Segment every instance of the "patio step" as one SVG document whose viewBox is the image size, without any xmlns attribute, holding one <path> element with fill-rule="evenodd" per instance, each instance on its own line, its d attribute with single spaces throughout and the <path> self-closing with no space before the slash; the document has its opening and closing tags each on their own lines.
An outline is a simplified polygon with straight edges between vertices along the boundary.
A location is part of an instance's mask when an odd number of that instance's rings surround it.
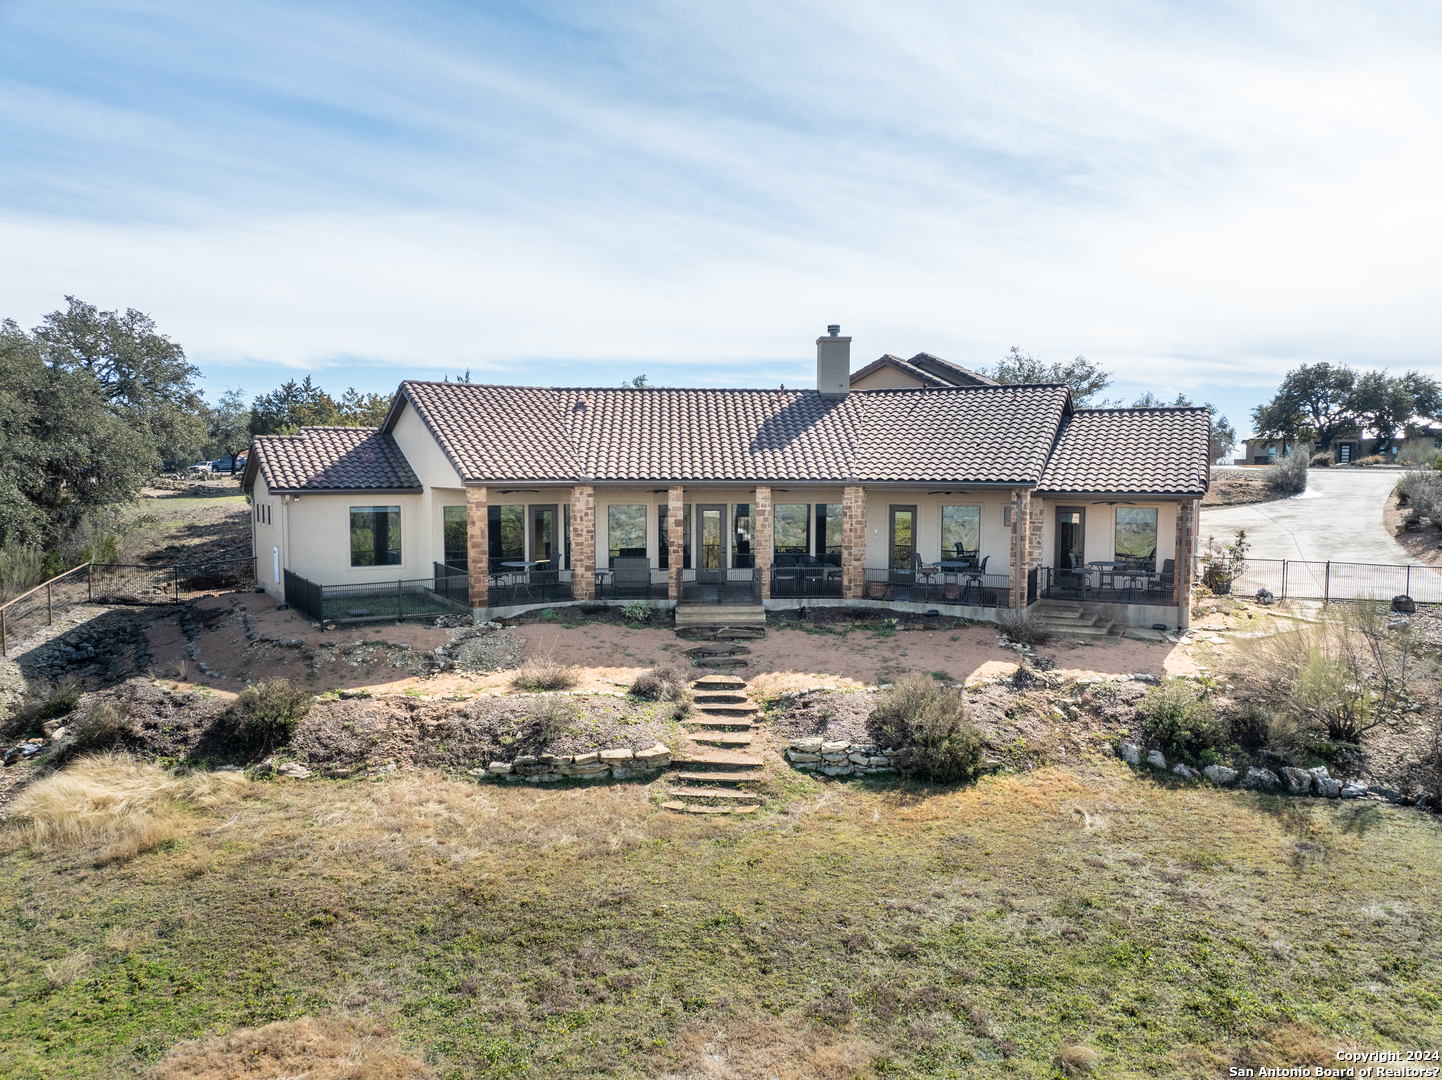
<svg viewBox="0 0 1442 1080">
<path fill-rule="evenodd" d="M 1125 624 L 1118 623 L 1087 609 L 1083 604 L 1052 601 L 1043 601 L 1038 606 L 1037 615 L 1043 628 L 1049 632 L 1063 636 L 1087 638 L 1101 638 L 1120 634 L 1125 628 Z"/>
<path fill-rule="evenodd" d="M 684 627 L 765 627 L 765 609 L 759 604 L 725 604 L 681 603 L 675 608 L 675 624 L 678 629 Z"/>
</svg>

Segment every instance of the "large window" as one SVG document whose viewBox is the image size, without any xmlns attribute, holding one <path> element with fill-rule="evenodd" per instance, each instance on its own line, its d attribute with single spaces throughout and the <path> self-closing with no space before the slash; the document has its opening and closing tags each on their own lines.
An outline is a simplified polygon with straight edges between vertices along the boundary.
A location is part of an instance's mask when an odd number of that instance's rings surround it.
<svg viewBox="0 0 1442 1080">
<path fill-rule="evenodd" d="M 488 546 L 489 570 L 493 571 L 504 561 L 519 561 L 524 559 L 525 509 L 524 504 L 488 506 Z"/>
<path fill-rule="evenodd" d="M 809 504 L 777 504 L 774 508 L 773 544 L 775 553 L 804 555 L 809 553 L 809 542 L 810 508 Z"/>
<path fill-rule="evenodd" d="M 751 504 L 733 504 L 733 539 L 732 568 L 753 568 L 755 564 L 754 543 L 754 521 Z"/>
<path fill-rule="evenodd" d="M 1158 512 L 1156 508 L 1118 507 L 1116 511 L 1115 542 L 1115 559 L 1119 562 L 1125 562 L 1149 571 L 1155 571 L 1158 530 Z"/>
<path fill-rule="evenodd" d="M 976 506 L 942 506 L 941 558 L 954 559 L 977 554 L 980 547 L 980 508 Z"/>
<path fill-rule="evenodd" d="M 815 552 L 825 562 L 839 565 L 842 548 L 842 533 L 843 511 L 842 504 L 816 504 L 815 539 Z"/>
<path fill-rule="evenodd" d="M 399 506 L 363 506 L 350 508 L 351 566 L 363 567 L 401 564 L 401 533 L 400 510 Z"/>
<path fill-rule="evenodd" d="M 447 565 L 465 566 L 468 558 L 467 527 L 467 506 L 443 506 L 443 560 Z"/>
<path fill-rule="evenodd" d="M 618 557 L 647 557 L 647 506 L 638 504 L 610 504 L 608 508 L 608 535 L 609 555 L 612 560 Z"/>
</svg>

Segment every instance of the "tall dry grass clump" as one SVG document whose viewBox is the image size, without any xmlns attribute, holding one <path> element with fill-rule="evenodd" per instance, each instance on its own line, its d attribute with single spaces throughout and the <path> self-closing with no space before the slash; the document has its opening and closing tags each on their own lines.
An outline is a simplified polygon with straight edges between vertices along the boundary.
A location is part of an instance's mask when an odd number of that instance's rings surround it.
<svg viewBox="0 0 1442 1080">
<path fill-rule="evenodd" d="M 637 697 L 649 700 L 680 701 L 686 696 L 693 674 L 692 670 L 679 664 L 671 664 L 656 667 L 643 672 L 634 679 L 628 691 Z"/>
<path fill-rule="evenodd" d="M 543 692 L 565 690 L 575 687 L 579 681 L 579 674 L 574 666 L 563 664 L 549 653 L 528 658 L 512 679 L 512 687 L 531 692 Z"/>
<path fill-rule="evenodd" d="M 1278 459 L 1264 471 L 1264 483 L 1274 492 L 1283 495 L 1297 494 L 1306 490 L 1308 479 L 1309 455 L 1299 450 Z"/>
<path fill-rule="evenodd" d="M 123 861 L 178 837 L 183 831 L 186 806 L 210 808 L 234 801 L 242 795 L 248 782 L 240 773 L 195 773 L 181 778 L 126 754 L 107 753 L 82 757 L 67 768 L 29 785 L 11 804 L 7 831 L 13 841 L 41 849 L 109 842 L 103 861 Z"/>
<path fill-rule="evenodd" d="M 297 1020 L 276 1022 L 257 1028 L 241 1028 L 227 1035 L 181 1043 L 170 1050 L 146 1075 L 152 1080 L 294 1080 L 429 1080 L 435 1075 L 425 1064 L 402 1052 L 387 1029 L 366 1021 L 303 1017 Z"/>
</svg>

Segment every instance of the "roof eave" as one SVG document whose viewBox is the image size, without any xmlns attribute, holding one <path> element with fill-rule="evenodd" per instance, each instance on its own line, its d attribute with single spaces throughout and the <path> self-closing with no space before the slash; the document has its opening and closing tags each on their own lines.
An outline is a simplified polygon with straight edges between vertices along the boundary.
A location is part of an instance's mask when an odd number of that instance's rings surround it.
<svg viewBox="0 0 1442 1080">
<path fill-rule="evenodd" d="M 371 495 L 380 495 L 423 494 L 425 489 L 421 486 L 414 487 L 390 488 L 326 488 L 304 487 L 270 488 L 271 493 L 289 495 L 320 494 Z"/>
</svg>

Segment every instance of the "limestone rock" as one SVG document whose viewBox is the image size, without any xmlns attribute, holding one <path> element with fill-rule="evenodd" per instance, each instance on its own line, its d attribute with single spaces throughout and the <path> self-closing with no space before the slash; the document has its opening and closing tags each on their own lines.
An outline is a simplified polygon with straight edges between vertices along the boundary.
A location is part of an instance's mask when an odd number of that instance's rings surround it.
<svg viewBox="0 0 1442 1080">
<path fill-rule="evenodd" d="M 1175 774 L 1188 779 L 1194 779 L 1198 777 L 1197 771 L 1183 763 L 1178 763 L 1170 770 Z"/>
<path fill-rule="evenodd" d="M 1401 803 L 1406 801 L 1406 797 L 1401 792 L 1389 787 L 1383 786 L 1374 786 L 1369 789 L 1372 794 L 1380 796 L 1393 803 Z"/>
<path fill-rule="evenodd" d="M 868 757 L 868 764 L 874 768 L 889 769 L 891 761 L 888 756 L 875 754 Z"/>
<path fill-rule="evenodd" d="M 804 753 L 819 753 L 822 747 L 823 740 L 819 737 L 805 738 L 793 740 L 790 744 L 791 749 Z"/>
<path fill-rule="evenodd" d="M 869 764 L 869 756 L 863 753 L 853 751 L 848 755 L 848 759 L 855 764 L 864 766 Z"/>
<path fill-rule="evenodd" d="M 829 753 L 840 752 L 844 753 L 850 751 L 850 743 L 843 741 L 834 741 L 830 742 L 823 742 L 821 746 L 822 751 Z"/>
<path fill-rule="evenodd" d="M 1119 744 L 1118 751 L 1123 760 L 1129 764 L 1136 765 L 1140 764 L 1140 749 L 1135 744 L 1125 741 Z"/>
<path fill-rule="evenodd" d="M 1243 786 L 1249 788 L 1259 788 L 1270 789 L 1278 787 L 1281 782 L 1277 775 L 1270 770 L 1253 767 L 1249 767 L 1243 781 Z"/>
<path fill-rule="evenodd" d="M 589 752 L 587 753 L 574 755 L 573 760 L 573 764 L 577 766 L 587 765 L 596 763 L 599 759 L 599 752 Z"/>
<path fill-rule="evenodd" d="M 252 772 L 255 777 L 265 777 L 273 774 L 276 770 L 276 763 L 272 760 L 268 759 L 258 764 L 253 768 Z"/>
<path fill-rule="evenodd" d="M 1289 793 L 1298 796 L 1308 794 L 1311 790 L 1313 778 L 1311 773 L 1302 769 L 1291 767 L 1284 767 L 1281 771 Z"/>
<path fill-rule="evenodd" d="M 1213 783 L 1222 786 L 1228 785 L 1234 782 L 1239 774 L 1235 770 L 1216 763 L 1205 768 L 1203 772 Z"/>
<path fill-rule="evenodd" d="M 512 773 L 513 767 L 512 763 L 498 762 L 491 762 L 488 767 L 489 772 L 494 775 L 508 775 Z"/>
<path fill-rule="evenodd" d="M 1317 777 L 1315 781 L 1319 795 L 1329 798 L 1339 798 L 1343 788 L 1342 781 L 1328 777 Z"/>
<path fill-rule="evenodd" d="M 1153 750 L 1147 754 L 1147 763 L 1154 768 L 1166 769 L 1167 765 L 1165 757 L 1159 750 Z"/>
<path fill-rule="evenodd" d="M 787 759 L 796 764 L 820 762 L 822 756 L 818 753 L 802 752 L 790 748 L 787 752 Z"/>
<path fill-rule="evenodd" d="M 633 751 L 628 748 L 613 748 L 603 750 L 599 752 L 599 759 L 603 762 L 611 763 L 624 762 L 632 760 L 634 756 Z"/>
<path fill-rule="evenodd" d="M 665 744 L 657 743 L 650 748 L 638 751 L 634 755 L 635 759 L 642 767 L 652 769 L 665 767 L 670 764 L 671 751 Z"/>
<path fill-rule="evenodd" d="M 538 758 L 534 756 L 526 755 L 516 757 L 512 764 L 518 768 L 526 766 L 532 766 L 538 764 Z"/>
<path fill-rule="evenodd" d="M 1344 784 L 1339 794 L 1339 798 L 1346 799 L 1358 798 L 1366 795 L 1368 791 L 1367 786 L 1353 779 L 1349 779 Z"/>
<path fill-rule="evenodd" d="M 821 771 L 828 776 L 838 776 L 849 775 L 854 771 L 851 765 L 822 765 Z"/>
<path fill-rule="evenodd" d="M 1315 779 L 1319 780 L 1330 777 L 1326 766 L 1318 766 L 1307 770 Z"/>
</svg>

